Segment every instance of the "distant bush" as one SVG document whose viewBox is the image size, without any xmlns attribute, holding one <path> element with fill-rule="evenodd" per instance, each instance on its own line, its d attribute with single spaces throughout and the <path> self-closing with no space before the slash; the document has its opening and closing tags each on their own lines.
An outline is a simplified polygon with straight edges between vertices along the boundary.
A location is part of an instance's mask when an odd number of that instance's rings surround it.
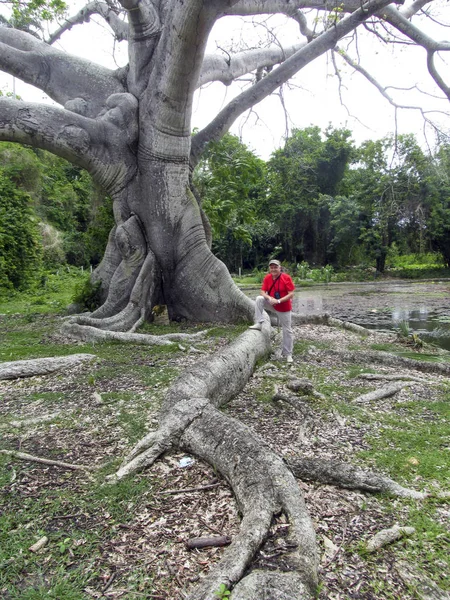
<svg viewBox="0 0 450 600">
<path fill-rule="evenodd" d="M 82 306 L 92 312 L 101 305 L 102 301 L 101 294 L 101 282 L 92 283 L 90 276 L 89 276 L 84 280 L 76 285 L 74 295 L 72 299 L 74 303 Z"/>
</svg>

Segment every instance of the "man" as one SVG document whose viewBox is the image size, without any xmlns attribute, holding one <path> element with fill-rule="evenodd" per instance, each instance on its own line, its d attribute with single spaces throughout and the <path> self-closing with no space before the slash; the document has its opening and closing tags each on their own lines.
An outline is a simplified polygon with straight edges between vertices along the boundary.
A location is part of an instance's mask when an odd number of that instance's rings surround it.
<svg viewBox="0 0 450 600">
<path fill-rule="evenodd" d="M 282 328 L 282 333 L 283 337 L 282 342 L 281 355 L 286 357 L 287 363 L 292 363 L 293 339 L 293 331 L 291 326 L 292 304 L 292 299 L 294 295 L 295 286 L 291 278 L 288 274 L 282 272 L 281 263 L 277 260 L 272 259 L 269 263 L 269 274 L 266 275 L 263 281 L 260 294 L 256 299 L 255 314 L 255 324 L 250 327 L 250 329 L 261 330 L 264 319 L 263 311 L 265 310 L 277 315 L 278 321 Z"/>
</svg>

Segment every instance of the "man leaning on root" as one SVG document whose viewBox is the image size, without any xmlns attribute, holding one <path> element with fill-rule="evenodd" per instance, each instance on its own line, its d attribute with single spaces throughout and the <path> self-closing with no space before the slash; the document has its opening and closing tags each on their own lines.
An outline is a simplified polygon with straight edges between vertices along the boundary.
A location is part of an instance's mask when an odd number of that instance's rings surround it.
<svg viewBox="0 0 450 600">
<path fill-rule="evenodd" d="M 265 310 L 277 315 L 278 321 L 282 328 L 282 341 L 281 356 L 285 356 L 288 363 L 292 363 L 293 339 L 293 331 L 291 326 L 292 306 L 292 299 L 294 295 L 295 286 L 290 276 L 286 273 L 282 272 L 281 264 L 278 260 L 272 259 L 269 263 L 269 272 L 265 277 L 262 284 L 260 295 L 256 298 L 255 313 L 254 319 L 256 323 L 250 327 L 250 329 L 261 330 L 264 319 L 263 312 Z"/>
</svg>

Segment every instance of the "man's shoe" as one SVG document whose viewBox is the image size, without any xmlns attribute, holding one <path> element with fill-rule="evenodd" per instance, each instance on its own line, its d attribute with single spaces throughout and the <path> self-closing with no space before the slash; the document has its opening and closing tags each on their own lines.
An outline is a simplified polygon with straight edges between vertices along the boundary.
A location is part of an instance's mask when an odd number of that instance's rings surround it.
<svg viewBox="0 0 450 600">
<path fill-rule="evenodd" d="M 286 360 L 287 363 L 293 363 L 293 359 L 292 355 L 287 355 Z"/>
<path fill-rule="evenodd" d="M 261 331 L 262 329 L 262 323 L 255 323 L 255 324 L 249 327 L 249 329 Z"/>
</svg>

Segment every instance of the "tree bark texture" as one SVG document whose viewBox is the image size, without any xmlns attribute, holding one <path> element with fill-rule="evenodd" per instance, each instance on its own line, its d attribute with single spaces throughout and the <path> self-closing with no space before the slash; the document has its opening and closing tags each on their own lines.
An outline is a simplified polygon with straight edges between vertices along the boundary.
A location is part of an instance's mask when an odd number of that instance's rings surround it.
<svg viewBox="0 0 450 600">
<path fill-rule="evenodd" d="M 44 375 L 57 371 L 73 367 L 96 358 L 95 355 L 87 354 L 78 354 L 60 357 L 53 357 L 7 362 L 0 363 L 0 379 L 13 379 Z"/>
</svg>

